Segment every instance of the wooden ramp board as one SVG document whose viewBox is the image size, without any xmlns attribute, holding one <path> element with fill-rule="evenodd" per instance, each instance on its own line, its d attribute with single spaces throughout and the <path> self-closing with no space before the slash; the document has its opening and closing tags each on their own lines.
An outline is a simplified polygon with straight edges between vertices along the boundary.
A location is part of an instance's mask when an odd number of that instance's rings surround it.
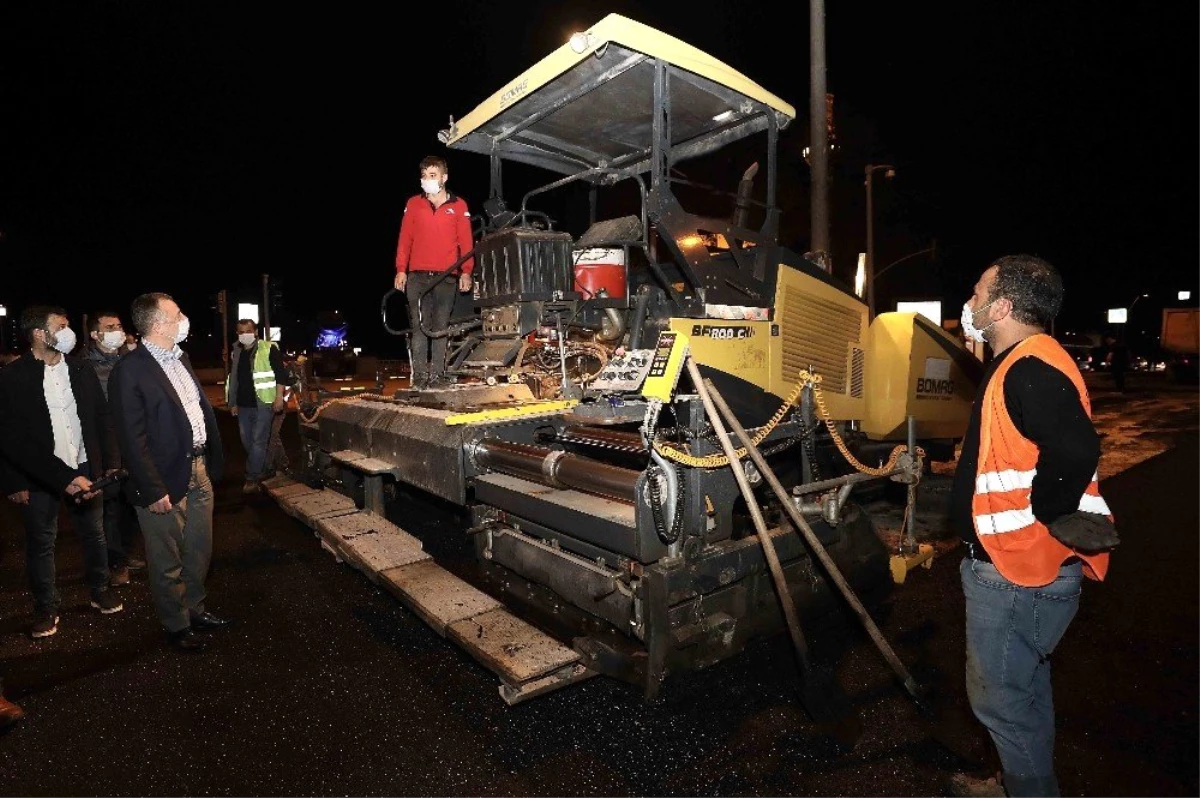
<svg viewBox="0 0 1200 798">
<path fill-rule="evenodd" d="M 577 662 L 580 658 L 579 653 L 503 609 L 499 608 L 449 624 L 447 636 L 462 646 L 478 660 L 510 685 L 520 685 Z"/>
<path fill-rule="evenodd" d="M 324 545 L 332 550 L 338 557 L 362 571 L 372 582 L 380 582 L 380 572 L 431 558 L 423 550 L 420 541 L 384 519 L 369 512 L 350 514 L 317 519 L 318 533 Z"/>
<path fill-rule="evenodd" d="M 441 635 L 445 637 L 447 627 L 451 624 L 501 607 L 500 602 L 457 577 L 431 560 L 427 560 L 385 570 L 380 575 L 380 582 Z"/>
<path fill-rule="evenodd" d="M 275 477 L 262 483 L 269 495 L 277 500 L 281 500 L 288 497 L 303 495 L 316 492 L 315 489 L 301 482 L 297 482 L 285 477 Z"/>
<path fill-rule="evenodd" d="M 289 512 L 302 520 L 310 526 L 314 526 L 317 520 L 327 517 L 357 513 L 358 509 L 353 500 L 334 490 L 320 490 L 307 493 L 283 497 L 279 501 Z"/>
<path fill-rule="evenodd" d="M 379 582 L 379 572 L 431 558 L 419 546 L 414 546 L 404 539 L 409 535 L 394 535 L 383 532 L 357 535 L 338 544 L 338 551 L 342 551 L 342 558 L 363 572 L 373 582 Z"/>
<path fill-rule="evenodd" d="M 581 663 L 577 662 L 520 685 L 501 684 L 499 690 L 501 697 L 510 706 L 535 697 L 599 675 L 597 671 L 591 670 Z"/>
<path fill-rule="evenodd" d="M 318 490 L 281 475 L 264 481 L 263 486 L 284 511 L 308 524 L 324 549 L 364 573 L 371 581 L 380 584 L 438 633 L 461 646 L 478 661 L 500 677 L 499 693 L 506 704 L 512 705 L 598 675 L 580 662 L 580 654 L 508 612 L 500 602 L 435 564 L 418 539 L 376 514 L 357 509 L 351 500 L 332 490 Z"/>
<path fill-rule="evenodd" d="M 395 536 L 414 548 L 420 549 L 424 546 L 420 540 L 379 515 L 364 510 L 357 513 L 318 519 L 315 526 L 318 533 L 335 539 L 339 545 L 343 542 L 362 535 L 383 533 Z"/>
</svg>

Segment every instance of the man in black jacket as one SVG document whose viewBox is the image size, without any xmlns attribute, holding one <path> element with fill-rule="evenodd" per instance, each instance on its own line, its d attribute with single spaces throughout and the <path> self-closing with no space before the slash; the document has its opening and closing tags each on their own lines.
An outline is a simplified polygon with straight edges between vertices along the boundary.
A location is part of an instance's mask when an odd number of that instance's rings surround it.
<svg viewBox="0 0 1200 798">
<path fill-rule="evenodd" d="M 131 554 L 138 531 L 136 514 L 132 506 L 120 491 L 112 491 L 104 495 L 104 526 L 108 543 L 108 555 L 112 587 L 118 587 L 130 584 L 130 571 L 145 569 L 145 562 Z M 107 310 L 101 310 L 88 317 L 89 338 L 84 356 L 94 367 L 107 397 L 108 377 L 116 363 L 129 349 L 124 329 L 117 313 Z"/>
<path fill-rule="evenodd" d="M 197 631 L 206 632 L 225 626 L 228 622 L 207 611 L 205 582 L 212 552 L 213 483 L 220 480 L 223 469 L 223 451 L 213 409 L 197 379 L 186 353 L 177 345 L 188 336 L 189 321 L 172 298 L 163 292 L 139 295 L 132 304 L 131 316 L 143 344 L 122 357 L 110 374 L 108 394 L 123 460 L 129 473 L 125 491 L 136 508 L 145 546 L 149 584 L 155 608 L 171 646 L 184 651 L 202 651 L 207 645 Z"/>
<path fill-rule="evenodd" d="M 20 507 L 26 534 L 27 573 L 34 602 L 34 619 L 29 633 L 37 640 L 57 633 L 59 598 L 55 583 L 55 549 L 60 508 L 64 501 L 81 538 L 87 583 L 91 591 L 91 605 L 106 615 L 122 611 L 123 605 L 108 588 L 109 576 L 102 499 L 91 483 L 121 467 L 107 403 L 94 368 L 84 360 L 64 356 L 74 348 L 75 337 L 63 308 L 34 305 L 21 314 L 21 330 L 31 350 L 0 371 L 0 491 Z"/>
</svg>

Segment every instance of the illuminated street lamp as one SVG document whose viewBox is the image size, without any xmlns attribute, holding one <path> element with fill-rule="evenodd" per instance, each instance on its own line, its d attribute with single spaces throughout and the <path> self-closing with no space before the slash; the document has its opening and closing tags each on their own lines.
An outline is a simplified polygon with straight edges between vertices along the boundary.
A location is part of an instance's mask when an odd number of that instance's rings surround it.
<svg viewBox="0 0 1200 798">
<path fill-rule="evenodd" d="M 872 176 L 875 171 L 884 170 L 884 176 L 888 179 L 894 178 L 895 170 L 892 165 L 884 164 L 879 165 L 867 164 L 865 168 L 866 204 L 867 254 L 865 274 L 865 283 L 869 316 L 872 320 L 875 316 L 875 291 L 873 223 L 873 203 Z"/>
</svg>

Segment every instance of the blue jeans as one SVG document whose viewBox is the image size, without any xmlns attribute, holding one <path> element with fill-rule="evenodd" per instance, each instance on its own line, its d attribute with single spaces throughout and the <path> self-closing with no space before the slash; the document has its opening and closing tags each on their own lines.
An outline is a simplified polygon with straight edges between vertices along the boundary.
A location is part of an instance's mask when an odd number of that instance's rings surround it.
<svg viewBox="0 0 1200 798">
<path fill-rule="evenodd" d="M 238 406 L 239 434 L 247 455 L 245 480 L 249 482 L 257 481 L 261 478 L 267 456 L 274 414 L 272 406 L 259 404 L 253 407 Z"/>
<path fill-rule="evenodd" d="M 966 684 L 969 701 L 977 718 L 987 728 L 1000 756 L 1004 785 L 1009 796 L 1058 796 L 1059 792 L 1053 761 L 1055 727 L 1049 658 L 1077 612 L 1082 580 L 1082 565 L 1077 562 L 1062 567 L 1055 581 L 1038 588 L 1021 587 L 1005 579 L 993 565 L 968 558 L 959 565 L 966 606 Z"/>
<path fill-rule="evenodd" d="M 26 555 L 27 575 L 36 611 L 55 613 L 61 601 L 56 586 L 56 570 L 55 555 L 60 509 L 65 505 L 69 516 L 80 537 L 86 581 L 93 595 L 104 591 L 108 586 L 109 575 L 108 570 L 107 544 L 103 524 L 103 499 L 99 496 L 78 505 L 71 499 L 64 500 L 60 495 L 30 488 L 28 504 L 20 506 L 26 535 Z"/>
</svg>

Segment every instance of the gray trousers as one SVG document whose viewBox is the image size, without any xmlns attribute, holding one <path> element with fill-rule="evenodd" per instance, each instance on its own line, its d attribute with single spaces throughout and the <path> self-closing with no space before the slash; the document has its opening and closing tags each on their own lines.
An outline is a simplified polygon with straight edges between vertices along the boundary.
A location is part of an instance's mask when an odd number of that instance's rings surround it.
<svg viewBox="0 0 1200 798">
<path fill-rule="evenodd" d="M 192 473 L 186 495 L 166 514 L 156 514 L 143 507 L 136 508 L 144 542 L 149 582 L 153 603 L 160 621 L 168 632 L 178 632 L 190 626 L 191 616 L 203 614 L 206 595 L 205 582 L 210 563 L 212 550 L 213 487 L 207 473 L 204 456 L 193 460 Z"/>
</svg>

